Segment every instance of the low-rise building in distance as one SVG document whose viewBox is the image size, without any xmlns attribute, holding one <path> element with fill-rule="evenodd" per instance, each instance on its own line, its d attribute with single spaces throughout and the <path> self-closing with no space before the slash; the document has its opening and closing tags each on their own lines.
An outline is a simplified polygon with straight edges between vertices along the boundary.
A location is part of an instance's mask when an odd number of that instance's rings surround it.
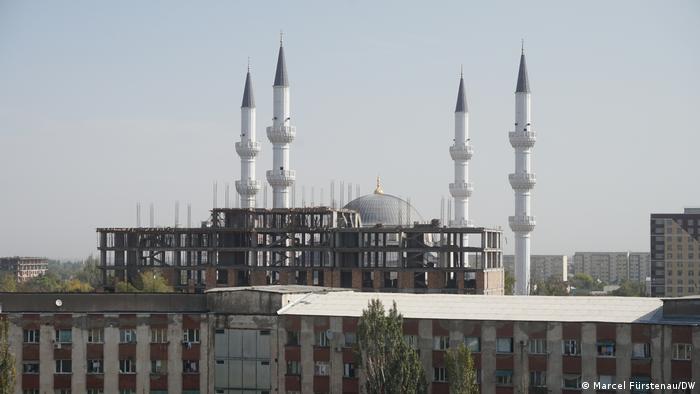
<svg viewBox="0 0 700 394">
<path fill-rule="evenodd" d="M 44 275 L 48 267 L 48 259 L 39 257 L 23 257 L 16 256 L 12 257 L 4 257 L 0 258 L 0 272 L 7 272 L 12 274 L 18 282 L 22 282 L 38 276 Z"/>
</svg>

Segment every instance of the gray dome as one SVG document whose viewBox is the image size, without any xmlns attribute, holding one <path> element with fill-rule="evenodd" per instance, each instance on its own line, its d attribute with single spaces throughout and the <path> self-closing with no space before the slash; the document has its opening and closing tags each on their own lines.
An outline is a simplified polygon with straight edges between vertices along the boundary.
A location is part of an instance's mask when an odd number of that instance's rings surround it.
<svg viewBox="0 0 700 394">
<path fill-rule="evenodd" d="M 344 208 L 354 210 L 360 214 L 362 226 L 372 226 L 379 224 L 391 226 L 392 225 L 411 225 L 414 221 L 423 222 L 423 218 L 417 210 L 406 201 L 398 197 L 382 193 L 379 189 L 372 194 L 361 196 L 345 205 Z"/>
</svg>

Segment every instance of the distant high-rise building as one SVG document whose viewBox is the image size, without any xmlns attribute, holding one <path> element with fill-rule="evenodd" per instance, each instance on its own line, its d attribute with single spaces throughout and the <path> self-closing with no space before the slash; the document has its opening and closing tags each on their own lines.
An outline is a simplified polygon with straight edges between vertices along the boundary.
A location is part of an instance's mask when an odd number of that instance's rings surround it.
<svg viewBox="0 0 700 394">
<path fill-rule="evenodd" d="M 650 223 L 651 277 L 651 295 L 657 297 L 685 296 L 700 294 L 700 208 L 686 208 L 682 214 L 651 214 Z"/>
<path fill-rule="evenodd" d="M 645 252 L 576 252 L 573 257 L 573 274 L 583 273 L 587 274 L 594 278 L 606 283 L 613 284 L 619 283 L 626 280 L 644 283 L 645 279 L 650 275 L 650 258 L 649 253 Z"/>
<path fill-rule="evenodd" d="M 568 256 L 564 255 L 530 255 L 530 286 L 548 279 L 552 277 L 563 281 L 567 281 L 568 271 Z M 503 255 L 503 264 L 504 270 L 508 272 L 512 275 L 515 275 L 515 255 Z"/>
<path fill-rule="evenodd" d="M 10 272 L 16 279 L 19 282 L 25 281 L 38 276 L 44 275 L 48 267 L 48 261 L 46 258 L 30 257 L 20 257 L 17 256 L 13 257 L 6 257 L 0 258 L 0 272 Z"/>
</svg>

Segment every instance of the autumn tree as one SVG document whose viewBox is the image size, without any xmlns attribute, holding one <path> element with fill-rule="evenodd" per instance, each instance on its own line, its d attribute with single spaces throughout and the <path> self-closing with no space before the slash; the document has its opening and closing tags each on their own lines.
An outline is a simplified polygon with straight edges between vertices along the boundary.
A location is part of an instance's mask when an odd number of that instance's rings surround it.
<svg viewBox="0 0 700 394">
<path fill-rule="evenodd" d="M 116 283 L 115 288 L 116 292 L 143 292 L 162 293 L 173 292 L 173 287 L 169 285 L 166 278 L 157 270 L 147 270 L 139 274 L 133 282 L 126 282 L 122 281 Z"/>
<path fill-rule="evenodd" d="M 462 343 L 456 348 L 450 348 L 445 355 L 445 360 L 450 394 L 479 394 L 479 387 L 477 384 L 477 377 L 473 359 L 470 349 Z"/>
<path fill-rule="evenodd" d="M 424 370 L 416 351 L 406 343 L 403 334 L 403 316 L 399 314 L 395 302 L 387 315 L 383 305 L 380 300 L 376 299 L 370 301 L 367 308 L 363 312 L 358 324 L 358 338 L 356 352 L 359 366 L 363 368 L 366 378 L 365 389 L 368 394 L 427 393 L 427 386 Z"/>
</svg>

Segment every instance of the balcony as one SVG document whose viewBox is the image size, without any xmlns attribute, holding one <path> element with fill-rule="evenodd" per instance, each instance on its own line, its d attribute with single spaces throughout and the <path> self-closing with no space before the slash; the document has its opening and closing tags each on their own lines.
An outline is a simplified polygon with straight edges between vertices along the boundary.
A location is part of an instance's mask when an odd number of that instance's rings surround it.
<svg viewBox="0 0 700 394">
<path fill-rule="evenodd" d="M 509 174 L 508 178 L 511 186 L 515 191 L 529 190 L 533 189 L 536 183 L 536 178 L 535 174 L 527 173 L 515 173 L 513 174 Z"/>
<path fill-rule="evenodd" d="M 271 143 L 276 144 L 274 143 L 280 144 L 291 143 L 295 138 L 296 134 L 296 130 L 294 126 L 283 126 L 273 127 L 271 126 L 266 128 L 268 138 Z"/>
<path fill-rule="evenodd" d="M 536 133 L 531 131 L 518 131 L 514 132 L 509 132 L 509 138 L 511 145 L 515 148 L 529 148 L 533 147 L 536 141 Z"/>
<path fill-rule="evenodd" d="M 462 144 L 458 145 L 454 145 L 449 148 L 450 155 L 453 160 L 457 160 L 466 161 L 471 159 L 473 154 L 473 150 L 471 146 L 466 144 Z"/>
<path fill-rule="evenodd" d="M 296 175 L 294 170 L 267 170 L 266 175 L 268 181 L 272 187 L 289 187 L 295 182 Z"/>
<path fill-rule="evenodd" d="M 261 186 L 258 180 L 239 180 L 235 182 L 235 186 L 238 193 L 242 195 L 255 195 L 260 190 Z"/>
<path fill-rule="evenodd" d="M 509 216 L 509 225 L 512 231 L 517 232 L 529 232 L 533 231 L 536 225 L 536 221 L 534 216 Z"/>
<path fill-rule="evenodd" d="M 260 144 L 257 142 L 247 140 L 249 141 L 241 141 L 235 143 L 235 147 L 236 151 L 240 157 L 245 158 L 253 158 L 259 153 L 260 149 Z"/>
<path fill-rule="evenodd" d="M 471 196 L 473 189 L 472 184 L 467 182 L 460 183 L 449 183 L 449 190 L 451 195 L 456 198 L 467 198 Z"/>
</svg>

